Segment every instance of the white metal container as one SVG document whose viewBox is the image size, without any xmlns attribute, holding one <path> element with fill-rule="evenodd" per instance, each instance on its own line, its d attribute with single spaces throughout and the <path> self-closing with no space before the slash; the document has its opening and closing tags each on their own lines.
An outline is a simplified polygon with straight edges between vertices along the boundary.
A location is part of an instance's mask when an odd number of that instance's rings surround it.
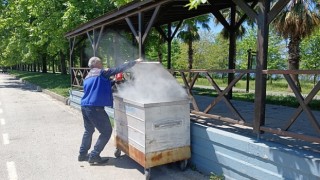
<svg viewBox="0 0 320 180">
<path fill-rule="evenodd" d="M 168 102 L 163 102 L 143 104 L 118 97 L 114 97 L 115 123 L 115 139 L 117 150 L 115 154 L 116 157 L 120 156 L 121 151 L 125 152 L 130 157 L 147 169 L 155 166 L 179 161 L 181 170 L 185 168 L 187 160 L 191 157 L 190 146 L 190 106 L 188 100 L 183 100 Z"/>
</svg>

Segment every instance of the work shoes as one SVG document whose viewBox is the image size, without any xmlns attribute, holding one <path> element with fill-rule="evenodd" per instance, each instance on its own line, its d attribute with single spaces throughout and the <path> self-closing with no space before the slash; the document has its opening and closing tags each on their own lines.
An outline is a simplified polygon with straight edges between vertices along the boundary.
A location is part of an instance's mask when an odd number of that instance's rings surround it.
<svg viewBox="0 0 320 180">
<path fill-rule="evenodd" d="M 84 161 L 88 161 L 89 157 L 89 155 L 87 154 L 80 154 L 78 157 L 78 161 L 80 162 Z"/>
<path fill-rule="evenodd" d="M 100 156 L 96 156 L 94 157 L 89 157 L 89 160 L 88 161 L 90 165 L 99 165 L 107 163 L 109 159 L 107 158 L 101 158 Z"/>
</svg>

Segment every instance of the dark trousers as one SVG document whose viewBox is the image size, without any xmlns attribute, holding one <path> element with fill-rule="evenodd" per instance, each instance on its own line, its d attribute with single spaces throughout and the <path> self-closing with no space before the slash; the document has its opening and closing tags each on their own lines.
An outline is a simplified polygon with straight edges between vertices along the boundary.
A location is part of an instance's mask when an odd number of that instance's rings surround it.
<svg viewBox="0 0 320 180">
<path fill-rule="evenodd" d="M 95 130 L 95 128 L 100 132 L 100 136 L 99 136 L 94 148 L 90 153 L 90 157 L 92 157 L 99 156 L 101 152 L 110 139 L 112 133 L 112 129 L 110 121 L 108 116 L 104 109 L 104 107 L 84 106 L 81 109 L 83 117 L 84 123 L 84 127 L 85 129 L 82 140 L 82 143 L 80 147 L 80 154 L 87 154 L 91 146 L 92 142 L 92 136 Z"/>
</svg>

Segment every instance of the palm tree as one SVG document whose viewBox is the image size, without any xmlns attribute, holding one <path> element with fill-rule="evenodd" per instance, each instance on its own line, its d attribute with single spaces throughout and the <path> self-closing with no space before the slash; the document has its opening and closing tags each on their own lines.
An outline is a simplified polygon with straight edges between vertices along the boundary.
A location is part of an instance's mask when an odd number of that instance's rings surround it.
<svg viewBox="0 0 320 180">
<path fill-rule="evenodd" d="M 183 24 L 181 26 L 181 30 L 178 34 L 177 37 L 182 40 L 182 41 L 188 45 L 188 68 L 189 70 L 192 69 L 193 59 L 193 42 L 196 41 L 200 40 L 200 36 L 198 30 L 201 28 L 197 25 L 201 25 L 201 27 L 208 30 L 209 31 L 210 29 L 209 24 L 208 24 L 210 20 L 210 16 L 206 15 L 204 15 L 191 19 L 184 20 Z M 191 76 L 189 73 L 189 83 L 191 80 Z"/>
<path fill-rule="evenodd" d="M 243 22 L 235 32 L 236 34 L 236 38 L 242 38 L 246 33 L 246 29 L 243 25 L 242 26 Z M 222 15 L 226 20 L 230 22 L 232 17 L 231 16 L 231 10 L 229 9 L 224 9 L 220 11 Z M 237 8 L 236 10 L 235 17 L 235 22 L 239 22 L 242 17 L 243 17 L 244 13 Z M 230 38 L 230 34 L 228 29 L 224 27 L 221 31 L 220 33 L 225 39 L 229 39 Z M 253 26 L 253 23 L 255 23 L 248 18 L 247 17 L 246 21 L 249 25 Z M 219 20 L 215 18 L 214 21 L 215 24 L 218 25 L 220 24 L 220 22 Z"/>
<path fill-rule="evenodd" d="M 280 35 L 289 40 L 288 49 L 288 70 L 299 70 L 300 58 L 301 58 L 300 53 L 300 44 L 302 39 L 310 35 L 313 31 L 319 24 L 320 20 L 319 15 L 317 10 L 316 12 L 317 6 L 317 0 L 291 0 L 286 7 L 276 18 L 273 22 L 273 24 L 276 30 Z M 298 78 L 298 74 L 294 75 L 292 74 L 291 76 L 294 82 L 297 86 L 301 92 L 301 88 L 300 83 Z M 287 88 L 290 89 L 290 87 Z"/>
</svg>

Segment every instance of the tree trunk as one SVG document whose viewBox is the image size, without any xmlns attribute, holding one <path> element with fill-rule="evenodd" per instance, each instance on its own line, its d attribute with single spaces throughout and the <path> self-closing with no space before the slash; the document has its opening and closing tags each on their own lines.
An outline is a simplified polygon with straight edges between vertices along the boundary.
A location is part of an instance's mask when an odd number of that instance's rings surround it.
<svg viewBox="0 0 320 180">
<path fill-rule="evenodd" d="M 82 46 L 80 50 L 80 67 L 88 67 L 88 61 L 89 59 L 86 55 L 85 50 L 85 46 Z"/>
<path fill-rule="evenodd" d="M 42 54 L 41 58 L 42 56 L 42 73 L 47 73 L 47 59 L 45 58 L 47 58 L 46 54 Z"/>
<path fill-rule="evenodd" d="M 159 35 L 157 52 L 159 64 L 160 62 L 162 65 L 163 61 L 162 63 L 163 58 L 162 47 L 161 35 Z"/>
<path fill-rule="evenodd" d="M 188 68 L 190 71 L 193 67 L 192 68 L 193 62 L 193 49 L 192 44 L 193 46 L 192 40 L 189 40 L 188 43 Z M 192 75 L 191 77 L 191 72 L 189 73 L 188 82 L 191 83 Z"/>
<path fill-rule="evenodd" d="M 37 68 L 36 70 L 37 66 L 37 64 L 34 60 L 33 67 L 33 72 L 36 72 Z"/>
<path fill-rule="evenodd" d="M 301 38 L 297 37 L 291 37 L 289 42 L 288 49 L 289 56 L 288 59 L 288 69 L 291 70 L 299 70 L 300 58 L 300 47 L 299 47 L 301 42 Z M 301 93 L 301 86 L 299 81 L 299 77 L 298 74 L 292 74 L 290 75 L 298 89 Z M 291 91 L 293 91 L 292 90 L 288 84 L 288 90 Z"/>
<path fill-rule="evenodd" d="M 55 58 L 52 57 L 52 73 L 55 74 Z"/>
<path fill-rule="evenodd" d="M 37 70 L 39 73 L 41 69 L 41 65 L 39 61 L 37 64 Z"/>
<path fill-rule="evenodd" d="M 61 70 L 61 74 L 65 74 L 66 75 L 67 74 L 66 65 L 66 58 L 65 54 L 61 51 L 60 52 L 60 56 Z"/>
<path fill-rule="evenodd" d="M 162 63 L 163 55 L 162 51 L 160 47 L 161 47 L 161 45 L 160 43 L 158 47 L 160 48 L 157 49 L 158 59 L 159 63 L 163 64 Z"/>
<path fill-rule="evenodd" d="M 161 63 L 162 65 L 163 61 L 162 63 L 163 55 L 163 54 L 161 50 L 158 50 L 158 59 L 159 63 Z"/>
</svg>

